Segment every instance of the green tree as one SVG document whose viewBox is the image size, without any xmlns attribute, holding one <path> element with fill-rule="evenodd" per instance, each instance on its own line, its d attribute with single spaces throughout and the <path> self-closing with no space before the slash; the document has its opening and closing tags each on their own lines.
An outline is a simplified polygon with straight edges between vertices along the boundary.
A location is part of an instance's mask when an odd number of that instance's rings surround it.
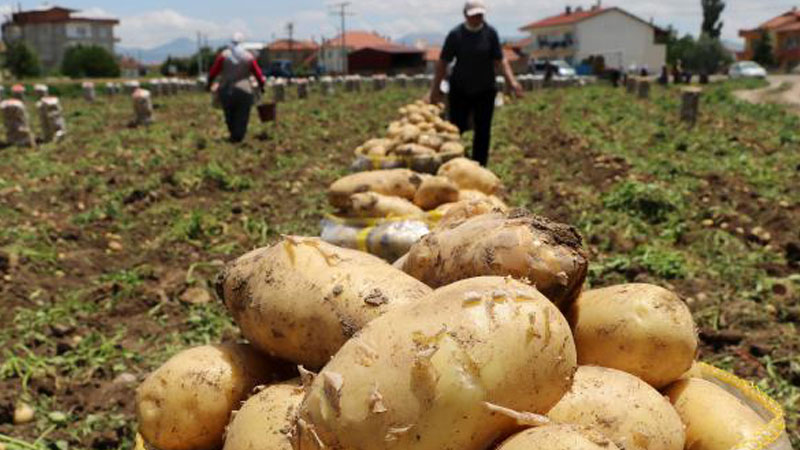
<svg viewBox="0 0 800 450">
<path fill-rule="evenodd" d="M 16 41 L 8 44 L 4 66 L 17 78 L 35 77 L 41 75 L 42 72 L 40 62 L 36 52 L 23 41 Z"/>
<path fill-rule="evenodd" d="M 179 74 L 186 74 L 189 72 L 190 60 L 189 58 L 180 58 L 168 56 L 167 60 L 161 65 L 160 69 L 160 73 L 165 76 L 171 76 Z M 175 71 L 174 73 L 170 72 L 173 70 Z"/>
<path fill-rule="evenodd" d="M 670 27 L 670 37 L 667 42 L 667 62 L 672 65 L 676 64 L 678 60 L 680 60 L 685 63 L 689 57 L 695 46 L 695 40 L 692 36 L 688 34 L 681 38 L 677 38 L 677 31 Z"/>
<path fill-rule="evenodd" d="M 754 51 L 753 60 L 763 66 L 769 67 L 775 65 L 772 42 L 770 34 L 766 31 L 762 31 L 761 36 L 755 43 L 753 51 Z"/>
<path fill-rule="evenodd" d="M 712 74 L 716 73 L 724 66 L 733 61 L 732 55 L 724 48 L 719 39 L 703 34 L 686 52 L 683 59 L 686 66 L 691 71 L 702 74 Z"/>
<path fill-rule="evenodd" d="M 104 48 L 99 46 L 85 46 L 79 45 L 67 49 L 63 58 L 61 70 L 63 74 L 73 78 L 78 78 L 89 77 L 93 78 L 106 77 L 116 77 L 120 76 L 120 68 L 118 63 L 112 54 Z"/>
<path fill-rule="evenodd" d="M 721 31 L 723 27 L 723 22 L 720 21 L 720 17 L 726 6 L 725 2 L 722 0 L 701 0 L 701 4 L 703 13 L 703 20 L 701 28 L 701 35 L 705 34 L 714 39 L 719 39 L 721 35 Z"/>
</svg>

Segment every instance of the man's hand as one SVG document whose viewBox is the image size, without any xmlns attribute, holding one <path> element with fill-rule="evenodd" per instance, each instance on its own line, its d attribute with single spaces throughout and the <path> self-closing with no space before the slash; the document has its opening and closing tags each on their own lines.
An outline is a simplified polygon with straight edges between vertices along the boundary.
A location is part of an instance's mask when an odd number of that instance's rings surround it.
<svg viewBox="0 0 800 450">
<path fill-rule="evenodd" d="M 518 81 L 514 80 L 511 86 L 515 96 L 518 98 L 523 98 L 525 94 L 524 95 L 524 90 L 520 83 Z"/>
<path fill-rule="evenodd" d="M 438 104 L 442 102 L 444 98 L 443 94 L 439 88 L 432 88 L 425 100 L 429 103 L 434 105 Z"/>
</svg>

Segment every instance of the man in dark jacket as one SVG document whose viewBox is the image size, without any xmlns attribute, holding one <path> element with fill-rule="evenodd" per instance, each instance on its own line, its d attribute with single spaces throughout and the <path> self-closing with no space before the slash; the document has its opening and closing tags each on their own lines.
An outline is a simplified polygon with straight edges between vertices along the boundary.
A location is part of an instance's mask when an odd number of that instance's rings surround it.
<svg viewBox="0 0 800 450">
<path fill-rule="evenodd" d="M 496 73 L 501 72 L 517 96 L 522 96 L 522 88 L 515 78 L 508 61 L 504 58 L 497 31 L 484 21 L 486 6 L 482 0 L 471 0 L 466 2 L 464 9 L 465 22 L 456 27 L 448 34 L 437 65 L 434 79 L 429 98 L 432 103 L 438 103 L 442 100 L 441 83 L 446 73 L 447 65 L 455 59 L 455 64 L 450 81 L 449 101 L 450 107 L 450 119 L 463 133 L 468 129 L 469 115 L 473 114 L 474 124 L 474 133 L 472 157 L 483 166 L 487 166 L 491 137 L 491 126 L 497 92 L 496 83 Z"/>
</svg>

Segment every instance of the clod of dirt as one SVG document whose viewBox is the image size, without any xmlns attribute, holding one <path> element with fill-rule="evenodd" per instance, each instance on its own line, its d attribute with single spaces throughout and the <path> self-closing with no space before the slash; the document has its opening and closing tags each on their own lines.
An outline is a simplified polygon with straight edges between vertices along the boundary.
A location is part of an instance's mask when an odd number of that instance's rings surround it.
<svg viewBox="0 0 800 450">
<path fill-rule="evenodd" d="M 64 324 L 51 324 L 50 327 L 50 331 L 52 336 L 57 338 L 61 338 L 66 336 L 74 332 L 75 328 L 72 326 Z"/>
<path fill-rule="evenodd" d="M 121 252 L 123 250 L 123 246 L 120 242 L 116 241 L 110 241 L 108 244 L 108 248 L 113 251 L 117 252 Z"/>
<path fill-rule="evenodd" d="M 185 303 L 197 305 L 209 304 L 212 300 L 211 294 L 206 289 L 200 288 L 189 288 L 180 296 L 180 300 Z"/>
<path fill-rule="evenodd" d="M 800 266 L 800 242 L 790 242 L 785 245 L 785 250 L 786 258 L 790 265 L 796 266 Z"/>
<path fill-rule="evenodd" d="M 13 423 L 16 425 L 20 425 L 29 423 L 33 421 L 35 417 L 35 410 L 31 406 L 23 402 L 21 402 L 16 405 L 13 416 Z"/>
<path fill-rule="evenodd" d="M 115 379 L 111 382 L 115 385 L 130 385 L 136 383 L 137 379 L 135 375 L 130 373 L 123 373 L 114 378 Z"/>
<path fill-rule="evenodd" d="M 19 258 L 17 254 L 0 250 L 0 273 L 8 273 L 17 266 L 19 262 Z"/>
</svg>

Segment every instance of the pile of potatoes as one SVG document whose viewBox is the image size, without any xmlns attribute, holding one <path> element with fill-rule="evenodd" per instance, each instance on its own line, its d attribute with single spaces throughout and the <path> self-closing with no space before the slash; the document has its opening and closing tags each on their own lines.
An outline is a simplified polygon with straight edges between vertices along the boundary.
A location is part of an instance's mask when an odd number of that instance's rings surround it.
<svg viewBox="0 0 800 450">
<path fill-rule="evenodd" d="M 434 105 L 419 101 L 399 109 L 400 119 L 391 123 L 388 127 L 386 137 L 369 140 L 355 150 L 355 155 L 376 158 L 395 157 L 408 158 L 433 157 L 437 155 L 464 156 L 464 147 L 461 143 L 459 129 L 453 124 L 441 118 L 444 105 Z"/>
<path fill-rule="evenodd" d="M 576 229 L 520 210 L 504 212 L 475 201 L 456 204 L 432 233 L 413 246 L 409 254 L 394 266 L 368 254 L 332 246 L 316 238 L 286 237 L 271 247 L 254 250 L 230 263 L 217 278 L 217 292 L 249 343 L 234 343 L 190 349 L 177 354 L 149 376 L 136 392 L 140 434 L 150 447 L 163 450 L 262 449 L 285 450 L 366 450 L 389 449 L 442 450 L 616 449 L 637 450 L 728 449 L 757 432 L 765 420 L 727 391 L 692 374 L 698 344 L 691 312 L 676 294 L 655 285 L 632 284 L 582 291 L 589 263 Z"/>
<path fill-rule="evenodd" d="M 355 173 L 341 178 L 330 185 L 328 192 L 328 200 L 340 216 L 354 218 L 389 218 L 396 217 L 405 218 L 423 216 L 426 212 L 439 209 L 442 214 L 459 202 L 474 200 L 488 202 L 503 210 L 508 208 L 498 196 L 502 190 L 502 184 L 495 174 L 471 160 L 464 158 L 456 158 L 446 163 L 439 168 L 437 175 L 422 174 L 406 169 L 381 170 Z"/>
</svg>

